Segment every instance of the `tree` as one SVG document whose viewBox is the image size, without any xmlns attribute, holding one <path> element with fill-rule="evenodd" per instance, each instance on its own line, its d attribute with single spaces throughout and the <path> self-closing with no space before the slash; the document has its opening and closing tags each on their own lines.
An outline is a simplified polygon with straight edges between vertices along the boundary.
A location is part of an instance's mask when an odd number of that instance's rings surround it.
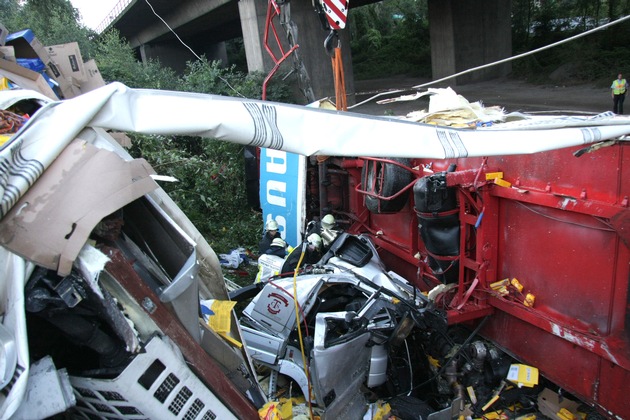
<svg viewBox="0 0 630 420">
<path fill-rule="evenodd" d="M 72 42 L 77 42 L 84 59 L 92 58 L 92 41 L 97 34 L 78 23 L 79 13 L 72 5 L 69 0 L 30 0 L 23 2 L 16 0 L 0 0 L 0 19 L 10 32 L 15 32 L 25 29 L 31 29 L 40 41 L 45 45 L 54 45 Z"/>
<path fill-rule="evenodd" d="M 427 6 L 427 0 L 391 0 L 391 1 L 375 3 L 350 9 L 349 20 L 349 28 L 351 32 L 354 75 L 356 79 L 365 79 L 403 74 L 408 75 L 430 77 L 430 57 Z"/>
</svg>

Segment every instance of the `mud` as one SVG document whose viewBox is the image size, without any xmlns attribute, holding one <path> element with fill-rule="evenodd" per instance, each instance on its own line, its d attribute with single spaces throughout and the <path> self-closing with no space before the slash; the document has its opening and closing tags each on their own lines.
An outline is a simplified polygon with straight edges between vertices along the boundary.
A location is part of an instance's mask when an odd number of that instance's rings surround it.
<svg viewBox="0 0 630 420">
<path fill-rule="evenodd" d="M 378 100 L 424 91 L 430 88 L 441 88 L 450 87 L 470 102 L 481 101 L 484 106 L 501 106 L 508 112 L 526 112 L 594 114 L 612 110 L 612 101 L 609 89 L 586 85 L 563 86 L 559 85 L 535 85 L 513 79 L 502 79 L 457 86 L 446 82 L 416 89 L 412 88 L 428 82 L 427 79 L 399 78 L 359 81 L 355 81 L 356 99 L 357 104 L 381 92 Z M 400 102 L 380 105 L 374 100 L 351 109 L 351 111 L 375 115 L 405 115 L 409 112 L 428 108 L 428 96 L 412 102 Z M 404 90 L 404 92 L 393 94 L 382 94 L 394 90 Z M 626 104 L 626 114 L 630 114 L 630 99 Z"/>
</svg>

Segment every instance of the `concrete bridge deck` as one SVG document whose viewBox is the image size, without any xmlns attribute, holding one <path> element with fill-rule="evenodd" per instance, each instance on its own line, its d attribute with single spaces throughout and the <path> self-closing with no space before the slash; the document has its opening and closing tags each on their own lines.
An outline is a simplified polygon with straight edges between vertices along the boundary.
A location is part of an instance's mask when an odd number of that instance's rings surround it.
<svg viewBox="0 0 630 420">
<path fill-rule="evenodd" d="M 274 65 L 263 44 L 265 33 L 265 20 L 268 4 L 267 0 L 180 0 L 176 2 L 169 0 L 121 0 L 108 26 L 116 28 L 144 60 L 155 58 L 177 71 L 183 71 L 187 61 L 196 59 L 195 54 L 228 62 L 224 41 L 242 37 L 245 47 L 249 71 L 269 72 Z M 432 70 L 434 80 L 463 70 L 511 56 L 511 0 L 428 0 L 430 25 Z M 290 4 L 291 17 L 297 25 L 299 36 L 299 54 L 310 77 L 313 90 L 317 98 L 334 96 L 334 86 L 331 62 L 323 47 L 324 40 L 328 34 L 323 28 L 310 0 L 293 0 Z M 462 84 L 505 76 L 512 69 L 508 63 L 498 67 L 459 77 L 451 84 Z M 341 30 L 339 34 L 342 47 L 347 92 L 354 92 L 349 30 Z M 353 8 L 373 2 L 373 0 L 351 0 L 348 7 Z M 287 48 L 285 34 L 280 23 L 276 21 L 277 32 Z M 349 103 L 353 103 L 354 98 L 349 98 Z M 184 44 L 196 53 L 191 52 Z"/>
</svg>

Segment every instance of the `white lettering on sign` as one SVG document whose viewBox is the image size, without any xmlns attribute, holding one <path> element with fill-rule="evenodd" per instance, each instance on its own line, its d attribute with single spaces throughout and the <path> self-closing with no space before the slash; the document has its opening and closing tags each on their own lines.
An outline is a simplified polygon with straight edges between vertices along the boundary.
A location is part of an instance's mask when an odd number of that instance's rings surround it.
<svg viewBox="0 0 630 420">
<path fill-rule="evenodd" d="M 266 185 L 267 185 L 266 191 L 267 201 L 269 204 L 282 207 L 286 207 L 286 195 L 285 197 L 286 189 L 286 182 L 279 181 L 269 180 Z"/>
<path fill-rule="evenodd" d="M 267 149 L 266 154 L 267 162 L 265 162 L 267 172 L 272 173 L 281 174 L 285 174 L 287 169 L 286 152 L 272 149 Z"/>
<path fill-rule="evenodd" d="M 285 181 L 279 180 L 268 180 L 266 184 L 266 192 L 267 202 L 272 205 L 283 207 L 286 207 L 286 190 L 287 186 Z M 272 174 L 285 175 L 287 169 L 286 152 L 270 149 L 268 149 L 266 155 L 266 161 L 264 162 L 267 173 Z"/>
</svg>

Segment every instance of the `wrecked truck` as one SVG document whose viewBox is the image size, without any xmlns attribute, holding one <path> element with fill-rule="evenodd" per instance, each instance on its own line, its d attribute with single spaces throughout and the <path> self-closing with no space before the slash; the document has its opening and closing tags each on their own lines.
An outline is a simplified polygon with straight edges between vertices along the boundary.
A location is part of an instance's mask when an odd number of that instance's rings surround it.
<svg viewBox="0 0 630 420">
<path fill-rule="evenodd" d="M 264 356 L 296 372 L 298 387 L 330 418 L 346 409 L 351 396 L 363 395 L 349 413 L 363 413 L 364 387 L 386 387 L 387 396 L 416 396 L 410 403 L 416 412 L 452 416 L 472 400 L 468 386 L 479 393 L 479 406 L 498 395 L 505 368 L 515 360 L 539 367 L 542 375 L 607 414 L 626 418 L 623 394 L 628 374 L 627 318 L 628 250 L 626 245 L 627 191 L 623 170 L 630 120 L 612 116 L 537 119 L 526 127 L 460 129 L 266 102 L 188 93 L 130 89 L 117 82 L 67 101 L 42 103 L 26 124 L 2 145 L 0 237 L 3 276 L 0 309 L 2 316 L 2 418 L 41 418 L 67 411 L 84 418 L 256 418 L 270 396 L 258 380 L 258 364 Z M 167 135 L 194 135 L 306 156 L 323 156 L 330 182 L 311 182 L 308 197 L 322 211 L 333 211 L 348 233 L 337 237 L 327 260 L 294 278 L 268 281 L 264 287 L 280 296 L 272 301 L 259 294 L 244 312 L 247 322 L 233 322 L 229 337 L 246 345 L 239 347 L 200 322 L 200 299 L 228 299 L 216 256 L 194 227 L 158 186 L 160 178 L 145 161 L 129 157 L 106 130 Z M 526 307 L 512 290 L 492 289 L 491 283 L 517 277 L 536 300 Z M 295 334 L 302 322 L 316 334 L 306 342 L 311 365 L 300 364 Z M 286 324 L 269 322 L 269 314 L 285 303 L 307 309 L 301 318 L 282 313 Z M 599 171 L 582 171 L 576 151 Z M 336 375 L 337 355 L 343 355 L 345 375 Z M 593 188 L 573 186 L 580 176 Z M 306 176 L 311 177 L 320 168 L 310 165 Z M 585 380 L 570 374 L 581 368 Z M 305 388 L 298 369 L 309 379 Z M 561 258 L 558 249 L 571 243 Z M 281 366 L 272 376 L 286 373 Z"/>
</svg>

